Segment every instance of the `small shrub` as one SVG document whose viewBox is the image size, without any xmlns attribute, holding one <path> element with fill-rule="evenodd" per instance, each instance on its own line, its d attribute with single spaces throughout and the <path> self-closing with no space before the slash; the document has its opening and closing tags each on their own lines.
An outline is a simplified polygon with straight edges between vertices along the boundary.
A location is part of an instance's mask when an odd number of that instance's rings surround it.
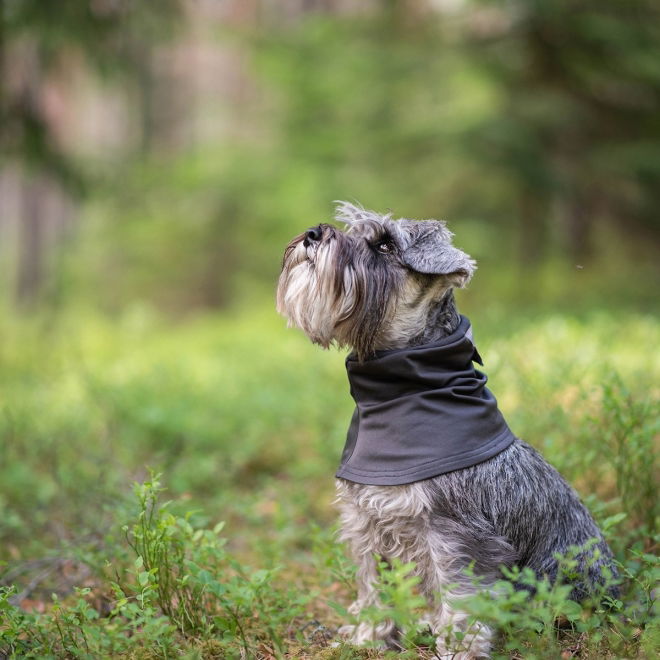
<svg viewBox="0 0 660 660">
<path fill-rule="evenodd" d="M 159 614 L 155 606 L 146 599 L 138 606 L 125 604 L 116 606 L 109 617 L 100 618 L 98 611 L 91 606 L 86 599 L 90 592 L 88 588 L 75 590 L 75 598 L 66 603 L 62 602 L 54 595 L 49 610 L 43 614 L 27 613 L 11 603 L 11 596 L 15 593 L 13 588 L 0 590 L 0 654 L 8 658 L 32 658 L 42 660 L 48 658 L 71 658 L 90 659 L 130 653 L 136 649 L 150 648 L 155 658 L 171 658 L 175 630 L 166 617 Z"/>
<path fill-rule="evenodd" d="M 304 594 L 282 591 L 275 586 L 279 568 L 252 570 L 243 565 L 227 552 L 225 539 L 219 537 L 224 524 L 220 523 L 210 530 L 196 528 L 190 523 L 191 513 L 178 518 L 169 511 L 170 501 L 159 506 L 158 499 L 161 491 L 159 475 L 152 475 L 151 479 L 135 486 L 139 507 L 138 519 L 133 525 L 124 527 L 128 543 L 137 555 L 129 582 L 117 581 L 114 586 L 120 597 L 119 605 L 126 607 L 132 598 L 140 607 L 146 602 L 156 602 L 160 610 L 182 635 L 195 638 L 219 637 L 230 646 L 239 644 L 248 655 L 260 644 L 267 644 L 279 652 L 283 650 L 285 633 L 292 620 L 302 615 L 307 598 Z"/>
<path fill-rule="evenodd" d="M 151 658 L 171 658 L 175 649 L 204 640 L 215 640 L 228 657 L 241 651 L 248 657 L 254 657 L 258 649 L 271 649 L 270 653 L 283 653 L 292 620 L 302 616 L 309 596 L 292 590 L 283 590 L 276 584 L 279 568 L 252 570 L 240 563 L 226 549 L 226 541 L 220 535 L 222 522 L 211 529 L 197 528 L 190 523 L 191 513 L 178 517 L 169 511 L 171 502 L 159 503 L 161 488 L 158 474 L 134 488 L 138 502 L 137 520 L 123 528 L 128 544 L 137 555 L 130 568 L 117 571 L 111 586 L 116 599 L 109 615 L 103 618 L 88 602 L 89 588 L 76 589 L 76 597 L 63 602 L 53 595 L 52 603 L 45 614 L 28 614 L 12 603 L 15 588 L 0 587 L 0 653 L 8 657 L 42 658 L 51 657 L 96 658 L 148 649 Z"/>
<path fill-rule="evenodd" d="M 657 531 L 659 509 L 657 494 L 657 481 L 658 469 L 655 443 L 660 427 L 660 416 L 657 401 L 651 398 L 634 396 L 618 375 L 614 374 L 602 386 L 602 408 L 600 416 L 590 421 L 594 434 L 600 437 L 602 455 L 613 469 L 617 490 L 621 503 L 631 522 L 649 537 L 653 537 Z"/>
</svg>

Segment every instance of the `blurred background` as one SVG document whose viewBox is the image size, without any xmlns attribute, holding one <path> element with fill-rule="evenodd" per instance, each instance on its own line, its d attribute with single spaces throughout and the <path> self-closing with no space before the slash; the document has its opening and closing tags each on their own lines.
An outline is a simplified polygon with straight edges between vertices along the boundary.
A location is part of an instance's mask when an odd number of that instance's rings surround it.
<svg viewBox="0 0 660 660">
<path fill-rule="evenodd" d="M 407 217 L 448 219 L 458 245 L 478 259 L 481 268 L 465 303 L 557 309 L 644 307 L 654 304 L 658 263 L 660 183 L 660 7 L 651 0 L 508 0 L 162 0 L 156 3 L 133 0 L 2 0 L 0 6 L 0 291 L 7 313 L 86 307 L 114 315 L 139 303 L 171 317 L 239 307 L 271 306 L 281 253 L 290 236 L 331 216 L 334 199 L 347 199 Z"/>
</svg>

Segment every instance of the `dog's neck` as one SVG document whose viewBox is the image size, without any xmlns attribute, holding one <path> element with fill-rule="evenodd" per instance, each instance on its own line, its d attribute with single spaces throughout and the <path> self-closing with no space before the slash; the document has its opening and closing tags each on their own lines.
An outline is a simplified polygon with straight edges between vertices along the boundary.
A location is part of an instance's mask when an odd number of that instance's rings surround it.
<svg viewBox="0 0 660 660">
<path fill-rule="evenodd" d="M 404 310 L 398 309 L 396 320 L 389 325 L 376 345 L 376 350 L 386 350 L 417 346 L 436 342 L 449 335 L 456 330 L 460 322 L 460 316 L 458 312 L 453 294 L 453 289 L 449 288 L 424 298 L 418 299 L 405 306 Z"/>
</svg>

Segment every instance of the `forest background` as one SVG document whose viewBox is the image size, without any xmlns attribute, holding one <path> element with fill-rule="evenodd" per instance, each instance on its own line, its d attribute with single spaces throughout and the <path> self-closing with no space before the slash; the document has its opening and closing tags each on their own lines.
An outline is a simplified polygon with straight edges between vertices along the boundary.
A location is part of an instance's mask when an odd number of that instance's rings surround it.
<svg viewBox="0 0 660 660">
<path fill-rule="evenodd" d="M 660 166 L 660 8 L 650 0 L 166 0 L 0 0 L 0 514 L 0 655 L 74 657 L 138 653 L 191 653 L 191 657 L 323 653 L 350 600 L 351 568 L 333 541 L 332 478 L 351 408 L 340 355 L 321 353 L 275 315 L 273 296 L 283 248 L 294 234 L 332 218 L 333 200 L 344 199 L 399 216 L 444 218 L 480 267 L 470 288 L 459 294 L 459 308 L 471 317 L 493 387 L 515 431 L 543 450 L 588 500 L 629 575 L 636 612 L 626 611 L 626 623 L 587 623 L 562 636 L 537 638 L 509 629 L 500 651 L 595 653 L 594 657 L 642 657 L 655 643 L 645 632 L 652 617 L 647 583 L 657 534 L 656 447 Z M 214 587 L 185 563 L 162 563 L 131 522 L 155 495 L 149 468 L 162 472 L 172 510 L 203 528 L 225 520 L 227 543 L 195 563 L 220 576 Z M 198 550 L 183 527 L 155 515 L 187 563 Z M 177 608 L 187 597 L 209 616 L 191 623 Z M 142 500 L 131 499 L 132 482 L 142 483 Z M 182 592 L 168 593 L 166 575 Z"/>
</svg>

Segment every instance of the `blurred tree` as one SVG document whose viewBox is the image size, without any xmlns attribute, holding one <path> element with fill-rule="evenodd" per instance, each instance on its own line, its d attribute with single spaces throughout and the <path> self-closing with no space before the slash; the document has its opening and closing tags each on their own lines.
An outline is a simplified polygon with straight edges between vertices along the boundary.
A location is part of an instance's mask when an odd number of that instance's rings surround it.
<svg viewBox="0 0 660 660">
<path fill-rule="evenodd" d="M 51 251 L 69 210 L 55 199 L 60 189 L 77 198 L 89 192 L 75 250 L 68 249 L 72 292 L 96 300 L 100 282 L 114 282 L 103 303 L 114 310 L 137 298 L 175 310 L 228 305 L 242 292 L 272 288 L 283 244 L 305 224 L 328 219 L 332 199 L 347 198 L 414 217 L 446 217 L 483 265 L 496 264 L 501 289 L 518 282 L 536 293 L 533 275 L 559 253 L 581 263 L 614 225 L 626 238 L 657 232 L 660 119 L 658 9 L 648 0 L 538 0 L 497 3 L 487 0 L 288 0 L 279 4 L 264 0 L 168 0 L 157 5 L 133 0 L 63 0 L 59 2 L 0 0 L 0 144 L 3 162 L 21 163 L 26 183 L 12 186 L 23 199 L 21 247 L 15 288 L 20 299 L 33 300 L 53 271 L 46 254 Z M 106 151 L 103 139 L 95 142 L 101 124 L 118 134 L 119 149 Z M 530 270 L 523 279 L 514 270 L 522 261 Z M 70 143 L 78 131 L 88 151 Z M 96 128 L 89 140 L 87 121 Z M 99 86 L 106 79 L 122 84 Z"/>
<path fill-rule="evenodd" d="M 428 206 L 428 196 L 436 198 L 438 187 L 443 187 L 441 175 L 451 157 L 456 155 L 451 136 L 470 117 L 455 111 L 452 93 L 462 83 L 451 78 L 454 62 L 450 47 L 433 15 L 419 13 L 419 3 L 387 1 L 362 15 L 322 14 L 308 16 L 279 30 L 264 29 L 258 42 L 259 69 L 265 81 L 276 88 L 279 107 L 274 117 L 288 165 L 314 173 L 323 198 L 330 200 L 342 196 L 359 196 L 364 199 L 365 191 L 378 191 L 380 199 L 372 199 L 370 203 L 382 207 L 397 202 L 412 214 Z M 383 187 L 390 192 L 382 199 Z"/>
<path fill-rule="evenodd" d="M 521 258 L 536 263 L 546 242 L 549 221 L 558 209 L 568 253 L 578 262 L 591 256 L 594 223 L 612 219 L 624 233 L 659 231 L 657 211 L 660 195 L 660 5 L 652 0 L 515 0 L 504 5 L 487 0 L 473 4 L 482 21 L 472 21 L 467 51 L 478 60 L 499 86 L 501 102 L 495 112 L 477 130 L 468 144 L 478 159 L 508 171 L 519 202 Z"/>
<path fill-rule="evenodd" d="M 22 197 L 16 287 L 16 297 L 20 303 L 34 303 L 43 290 L 46 258 L 46 236 L 54 234 L 45 227 L 53 219 L 46 210 L 54 195 L 81 196 L 85 189 L 86 178 L 84 170 L 58 135 L 59 126 L 48 101 L 49 83 L 56 73 L 60 80 L 66 79 L 67 67 L 83 65 L 101 74 L 128 77 L 141 73 L 134 60 L 135 52 L 128 44 L 137 42 L 148 43 L 170 33 L 180 9 L 178 0 L 166 0 L 158 3 L 158 7 L 134 0 L 62 0 L 52 3 L 35 0 L 0 0 L 0 165 L 19 164 L 23 173 Z M 58 208 L 72 208 L 60 204 Z"/>
</svg>

